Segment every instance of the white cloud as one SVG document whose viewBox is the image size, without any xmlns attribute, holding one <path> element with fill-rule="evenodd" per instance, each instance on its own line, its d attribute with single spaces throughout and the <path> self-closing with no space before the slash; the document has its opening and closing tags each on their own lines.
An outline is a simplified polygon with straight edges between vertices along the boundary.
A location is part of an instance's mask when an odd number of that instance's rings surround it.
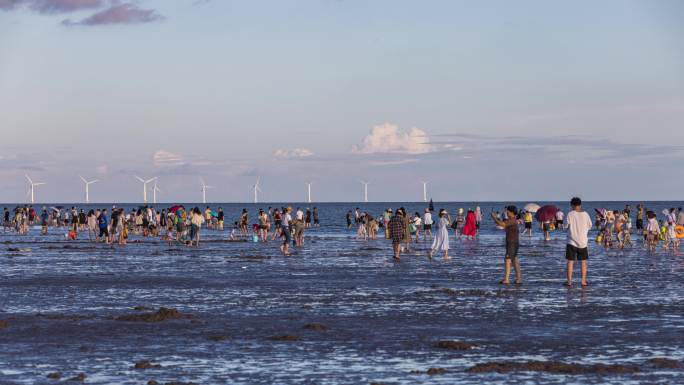
<svg viewBox="0 0 684 385">
<path fill-rule="evenodd" d="M 430 143 L 426 132 L 418 128 L 412 128 L 407 131 L 400 130 L 397 125 L 387 123 L 374 126 L 370 134 L 365 137 L 360 145 L 353 147 L 352 151 L 356 153 L 366 154 L 385 153 L 422 154 L 432 151 L 433 147 Z"/>
<path fill-rule="evenodd" d="M 311 150 L 304 148 L 297 148 L 293 149 L 279 149 L 274 152 L 274 157 L 283 159 L 300 158 L 310 157 L 315 154 Z"/>
<path fill-rule="evenodd" d="M 176 166 L 184 164 L 184 157 L 180 155 L 172 153 L 168 151 L 163 150 L 159 150 L 154 153 L 153 157 L 153 161 L 155 166 Z"/>
</svg>

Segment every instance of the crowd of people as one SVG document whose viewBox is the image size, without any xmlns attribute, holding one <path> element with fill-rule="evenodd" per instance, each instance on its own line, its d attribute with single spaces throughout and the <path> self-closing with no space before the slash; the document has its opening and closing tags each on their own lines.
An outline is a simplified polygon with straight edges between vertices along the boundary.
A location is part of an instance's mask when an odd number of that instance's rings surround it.
<svg viewBox="0 0 684 385">
<path fill-rule="evenodd" d="M 3 224 L 4 232 L 13 231 L 20 235 L 27 234 L 31 225 L 40 225 L 42 234 L 47 236 L 50 228 L 67 230 L 65 237 L 70 240 L 75 240 L 83 233 L 87 233 L 89 241 L 125 245 L 131 233 L 144 237 L 162 237 L 170 243 L 175 241 L 190 246 L 199 246 L 202 229 L 223 231 L 225 227 L 225 213 L 220 206 L 216 212 L 207 206 L 205 210 L 195 207 L 188 209 L 181 205 L 177 205 L 159 210 L 151 206 L 143 206 L 126 211 L 119 207 L 86 210 L 73 207 L 69 209 L 60 206 L 44 207 L 38 211 L 31 205 L 15 207 L 12 211 L 5 207 L 3 215 Z M 229 235 L 229 240 L 235 240 L 251 238 L 254 242 L 266 242 L 281 238 L 283 242 L 280 248 L 283 254 L 289 255 L 289 243 L 301 248 L 304 244 L 304 232 L 307 228 L 321 226 L 317 207 L 302 209 L 298 207 L 294 213 L 291 207 L 275 208 L 270 207 L 266 210 L 259 209 L 255 222 L 251 224 L 248 210 L 244 209 L 233 225 Z"/>
<path fill-rule="evenodd" d="M 198 207 L 186 208 L 180 204 L 159 210 L 151 206 L 142 206 L 128 210 L 118 207 L 85 210 L 73 207 L 69 209 L 59 206 L 35 210 L 33 206 L 25 205 L 3 210 L 3 227 L 5 232 L 14 231 L 20 235 L 27 234 L 31 225 L 40 224 L 42 234 L 47 235 L 50 228 L 67 229 L 66 239 L 77 240 L 80 234 L 87 233 L 89 241 L 125 245 L 131 233 L 144 237 L 156 237 L 190 246 L 199 246 L 203 229 L 225 231 L 225 214 L 221 206 L 215 211 L 208 206 L 203 211 Z M 595 209 L 594 222 L 581 208 L 581 199 L 573 198 L 570 205 L 572 209 L 567 215 L 558 209 L 543 219 L 537 217 L 539 228 L 544 232 L 544 240 L 550 240 L 552 231 L 567 231 L 568 285 L 572 285 L 573 262 L 580 261 L 582 285 L 586 285 L 587 234 L 595 225 L 596 231 L 595 243 L 603 248 L 622 248 L 634 246 L 632 216 L 636 217 L 634 228 L 648 250 L 654 251 L 661 242 L 663 249 L 677 250 L 684 235 L 684 210 L 672 208 L 663 211 L 664 218 L 659 221 L 655 212 L 639 204 L 634 212 L 629 204 L 622 210 Z M 429 259 L 436 253 L 441 253 L 445 261 L 449 259 L 450 229 L 455 240 L 472 240 L 478 236 L 483 220 L 482 210 L 478 207 L 466 210 L 458 208 L 452 217 L 446 209 L 436 211 L 431 207 L 412 213 L 401 207 L 394 211 L 389 208 L 377 217 L 357 209 L 346 213 L 347 229 L 355 229 L 357 237 L 362 240 L 376 240 L 379 233 L 392 242 L 394 259 L 400 262 L 402 253 L 410 252 L 413 243 L 431 242 L 427 255 Z M 269 207 L 258 211 L 251 221 L 248 209 L 243 209 L 230 228 L 228 240 L 247 240 L 266 243 L 281 239 L 280 251 L 285 255 L 290 255 L 290 244 L 295 247 L 304 247 L 304 233 L 307 228 L 320 226 L 318 209 L 285 207 L 279 208 Z M 501 213 L 492 211 L 491 218 L 497 228 L 504 230 L 506 242 L 503 284 L 509 284 L 511 268 L 515 271 L 515 283 L 522 284 L 522 272 L 518 257 L 520 235 L 532 236 L 534 212 L 510 205 Z"/>
<path fill-rule="evenodd" d="M 422 216 L 418 213 L 410 214 L 402 207 L 394 211 L 388 209 L 378 218 L 357 209 L 354 213 L 348 211 L 346 216 L 347 227 L 351 229 L 355 223 L 357 227 L 357 237 L 364 239 L 375 239 L 379 230 L 384 227 L 386 238 L 392 240 L 394 260 L 401 261 L 401 253 L 410 251 L 411 244 L 420 242 L 422 228 L 422 241 L 430 240 L 432 242 L 427 255 L 431 259 L 434 253 L 441 252 L 445 260 L 449 259 L 450 228 L 454 230 L 454 239 L 472 239 L 478 235 L 483 216 L 479 207 L 474 210 L 469 209 L 465 215 L 462 208 L 458 209 L 454 220 L 444 208 L 438 211 L 437 218 L 433 218 L 433 210 L 425 209 Z M 570 202 L 571 210 L 567 215 L 561 210 L 555 209 L 551 215 L 538 220 L 540 229 L 544 232 L 544 241 L 551 241 L 551 231 L 566 231 L 567 286 L 572 286 L 572 274 L 575 262 L 580 261 L 581 285 L 587 286 L 588 233 L 595 225 L 597 232 L 595 242 L 602 247 L 623 249 L 634 244 L 631 237 L 631 208 L 628 204 L 623 211 L 613 210 L 597 209 L 594 223 L 588 213 L 582 210 L 581 198 L 574 197 Z M 665 219 L 658 222 L 656 213 L 639 204 L 636 211 L 636 227 L 643 238 L 643 244 L 651 251 L 655 250 L 660 241 L 666 250 L 679 248 L 681 238 L 684 238 L 684 212 L 681 208 L 664 210 Z M 515 270 L 515 284 L 522 284 L 522 272 L 518 256 L 520 245 L 520 228 L 523 228 L 522 235 L 532 236 L 533 212 L 525 209 L 519 210 L 514 205 L 508 205 L 502 214 L 492 211 L 491 216 L 497 228 L 505 230 L 504 278 L 499 282 L 508 285 L 511 269 Z"/>
</svg>

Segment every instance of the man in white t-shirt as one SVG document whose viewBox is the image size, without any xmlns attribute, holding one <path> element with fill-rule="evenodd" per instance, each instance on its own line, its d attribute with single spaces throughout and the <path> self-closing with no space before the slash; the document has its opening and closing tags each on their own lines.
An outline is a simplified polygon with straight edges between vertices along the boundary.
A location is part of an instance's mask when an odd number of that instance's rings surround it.
<svg viewBox="0 0 684 385">
<path fill-rule="evenodd" d="M 425 211 L 423 219 L 423 241 L 425 241 L 427 236 L 428 238 L 429 236 L 429 240 L 432 240 L 432 236 L 431 227 L 433 223 L 432 216 L 432 215 L 429 209 L 425 209 Z"/>
<path fill-rule="evenodd" d="M 564 215 L 563 211 L 559 210 L 558 210 L 555 215 L 556 223 L 556 228 L 557 230 L 561 230 L 563 228 L 564 224 Z"/>
<path fill-rule="evenodd" d="M 567 242 L 566 249 L 567 271 L 567 279 L 566 286 L 571 287 L 572 283 L 574 262 L 576 260 L 580 261 L 581 265 L 581 286 L 587 286 L 587 280 L 588 238 L 588 233 L 593 225 L 590 217 L 581 207 L 582 203 L 580 198 L 574 197 L 570 202 L 572 209 L 566 216 L 567 224 Z"/>
</svg>

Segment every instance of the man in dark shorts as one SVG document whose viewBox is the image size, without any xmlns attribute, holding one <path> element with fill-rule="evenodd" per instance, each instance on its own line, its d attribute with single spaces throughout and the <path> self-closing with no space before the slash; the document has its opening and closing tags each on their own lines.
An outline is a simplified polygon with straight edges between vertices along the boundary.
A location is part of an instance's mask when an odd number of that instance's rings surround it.
<svg viewBox="0 0 684 385">
<path fill-rule="evenodd" d="M 392 243 L 394 254 L 394 260 L 400 260 L 401 244 L 404 238 L 404 226 L 403 219 L 401 215 L 401 210 L 397 210 L 395 215 L 391 218 L 388 224 L 388 228 L 391 241 L 392 239 Z"/>
<path fill-rule="evenodd" d="M 516 218 L 517 214 L 517 208 L 512 205 L 506 207 L 506 219 L 502 220 L 497 217 L 496 213 L 492 213 L 491 216 L 498 226 L 502 227 L 506 234 L 506 249 L 505 262 L 504 277 L 500 284 L 509 284 L 509 278 L 512 263 L 514 267 L 516 277 L 515 284 L 522 284 L 522 274 L 518 256 L 517 258 L 519 247 L 519 235 L 518 222 Z"/>
<path fill-rule="evenodd" d="M 582 202 L 580 198 L 574 197 L 570 203 L 573 210 L 567 214 L 567 242 L 566 249 L 567 271 L 567 279 L 566 286 L 571 287 L 573 274 L 574 261 L 580 261 L 581 265 L 581 283 L 583 287 L 588 285 L 586 278 L 587 274 L 588 244 L 588 233 L 593 225 L 590 216 L 581 208 Z"/>
<path fill-rule="evenodd" d="M 99 233 L 97 240 L 99 241 L 100 238 L 104 238 L 104 242 L 109 243 L 108 219 L 107 214 L 107 209 L 103 209 L 100 215 L 97 220 L 98 221 Z"/>
</svg>

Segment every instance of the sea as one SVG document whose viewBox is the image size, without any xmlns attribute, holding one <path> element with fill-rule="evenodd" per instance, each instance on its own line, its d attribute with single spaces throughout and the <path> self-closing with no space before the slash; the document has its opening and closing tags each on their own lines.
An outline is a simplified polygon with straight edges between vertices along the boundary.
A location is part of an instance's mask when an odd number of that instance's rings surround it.
<svg viewBox="0 0 684 385">
<path fill-rule="evenodd" d="M 680 250 L 647 250 L 635 230 L 633 247 L 607 249 L 592 241 L 589 247 L 589 287 L 565 287 L 565 232 L 553 230 L 550 241 L 545 241 L 536 223 L 531 237 L 522 236 L 519 255 L 523 271 L 523 285 L 501 285 L 504 256 L 504 235 L 488 216 L 511 202 L 434 202 L 435 209 L 447 209 L 453 217 L 458 209 L 480 207 L 485 217 L 479 235 L 473 240 L 457 239 L 450 229 L 450 259 L 427 258 L 430 242 L 415 242 L 398 263 L 392 260 L 391 244 L 381 236 L 378 240 L 357 240 L 355 228 L 347 229 L 345 214 L 358 208 L 379 217 L 386 208 L 422 212 L 428 205 L 423 202 L 323 203 L 272 203 L 255 204 L 183 204 L 188 207 L 223 209 L 226 214 L 226 231 L 203 230 L 199 248 L 131 233 L 128 246 L 93 244 L 83 231 L 75 241 L 65 239 L 66 229 L 53 229 L 44 237 L 37 226 L 22 236 L 0 230 L 0 384 L 52 384 L 71 380 L 91 384 L 504 384 L 684 384 L 684 253 Z M 229 241 L 230 227 L 244 207 L 254 220 L 258 207 L 318 208 L 321 226 L 305 230 L 305 244 L 288 257 L 279 253 L 280 242 L 254 243 L 250 237 Z M 584 207 L 593 217 L 595 209 L 621 209 L 641 203 L 661 216 L 662 209 L 683 206 L 682 202 L 586 202 Z M 113 204 L 50 204 L 45 207 L 111 208 Z M 556 205 L 567 213 L 569 202 L 533 202 Z M 129 210 L 142 204 L 116 205 Z M 520 208 L 529 202 L 512 202 Z M 160 210 L 173 204 L 156 204 Z"/>
</svg>

